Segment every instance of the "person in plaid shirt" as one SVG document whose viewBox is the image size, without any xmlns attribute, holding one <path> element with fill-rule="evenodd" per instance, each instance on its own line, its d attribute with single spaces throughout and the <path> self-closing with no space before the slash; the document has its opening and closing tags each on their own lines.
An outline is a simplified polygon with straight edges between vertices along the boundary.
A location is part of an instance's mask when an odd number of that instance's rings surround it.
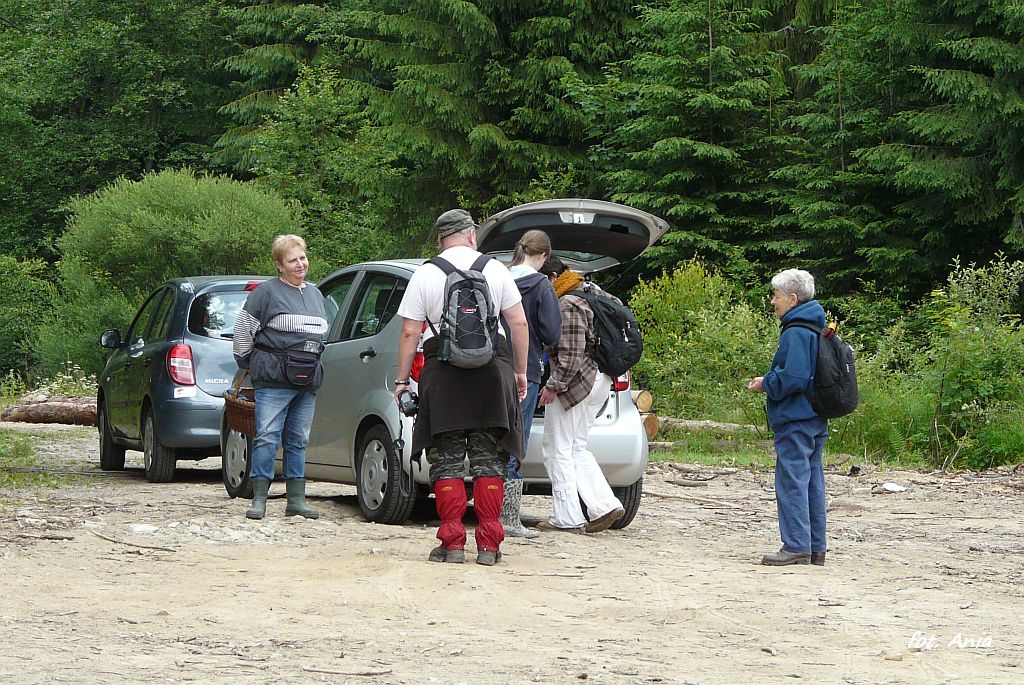
<svg viewBox="0 0 1024 685">
<path fill-rule="evenodd" d="M 554 513 L 549 519 L 538 524 L 538 529 L 593 533 L 605 530 L 624 515 L 624 509 L 614 494 L 594 456 L 587 448 L 588 437 L 598 410 L 608 399 L 611 383 L 610 377 L 599 371 L 596 363 L 587 352 L 588 342 L 594 338 L 594 316 L 588 302 L 572 293 L 580 290 L 616 299 L 566 267 L 555 257 L 544 268 L 545 273 L 558 273 L 553 284 L 558 295 L 562 322 L 562 337 L 549 348 L 550 375 L 539 397 L 539 404 L 546 407 L 544 430 L 544 462 L 552 487 Z M 583 513 L 581 499 L 592 517 L 589 522 Z"/>
</svg>

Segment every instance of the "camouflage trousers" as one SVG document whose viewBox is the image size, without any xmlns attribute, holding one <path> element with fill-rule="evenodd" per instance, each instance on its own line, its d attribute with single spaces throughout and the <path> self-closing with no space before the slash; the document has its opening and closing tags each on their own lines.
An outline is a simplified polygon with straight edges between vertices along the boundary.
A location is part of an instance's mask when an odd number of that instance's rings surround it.
<svg viewBox="0 0 1024 685">
<path fill-rule="evenodd" d="M 505 478 L 509 456 L 508 452 L 499 448 L 497 430 L 491 429 L 471 429 L 443 432 L 434 436 L 433 445 L 427 449 L 427 460 L 430 465 L 430 478 L 432 486 L 439 480 L 455 478 L 463 479 L 466 475 L 465 461 L 468 455 L 469 463 L 469 474 L 472 478 L 491 477 Z"/>
</svg>

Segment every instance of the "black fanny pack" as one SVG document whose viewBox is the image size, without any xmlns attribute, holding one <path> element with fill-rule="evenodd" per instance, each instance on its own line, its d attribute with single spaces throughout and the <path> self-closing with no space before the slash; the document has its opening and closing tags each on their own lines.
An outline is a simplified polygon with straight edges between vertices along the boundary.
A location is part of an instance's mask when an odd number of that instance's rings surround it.
<svg viewBox="0 0 1024 685">
<path fill-rule="evenodd" d="M 314 341 L 305 341 L 302 348 L 290 349 L 278 349 L 256 344 L 256 349 L 273 354 L 279 358 L 283 365 L 286 378 L 291 384 L 301 386 L 308 385 L 314 381 L 324 347 L 322 343 Z"/>
</svg>

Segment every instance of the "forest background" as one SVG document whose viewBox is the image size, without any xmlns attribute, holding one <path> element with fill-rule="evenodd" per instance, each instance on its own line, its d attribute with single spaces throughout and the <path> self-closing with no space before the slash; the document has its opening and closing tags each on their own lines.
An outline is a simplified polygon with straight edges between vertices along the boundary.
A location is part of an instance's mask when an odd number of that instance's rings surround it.
<svg viewBox="0 0 1024 685">
<path fill-rule="evenodd" d="M 524 201 L 577 195 L 623 202 L 665 217 L 673 229 L 642 258 L 599 277 L 608 288 L 630 300 L 645 329 L 647 351 L 634 380 L 653 391 L 663 414 L 763 423 L 763 398 L 742 390 L 744 379 L 766 371 L 779 332 L 766 303 L 769 277 L 781 268 L 802 267 L 815 274 L 821 299 L 859 355 L 863 405 L 852 417 L 833 422 L 831 447 L 871 459 L 979 468 L 1021 460 L 1024 450 L 1024 339 L 1019 326 L 1024 268 L 1024 0 L 565 0 L 319 0 L 0 0 L 0 364 L 6 394 L 101 370 L 100 330 L 125 326 L 148 291 L 166 277 L 202 273 L 273 273 L 266 247 L 277 232 L 298 232 L 308 237 L 314 278 L 362 260 L 429 253 L 431 220 L 447 207 L 464 206 L 479 218 Z"/>
</svg>

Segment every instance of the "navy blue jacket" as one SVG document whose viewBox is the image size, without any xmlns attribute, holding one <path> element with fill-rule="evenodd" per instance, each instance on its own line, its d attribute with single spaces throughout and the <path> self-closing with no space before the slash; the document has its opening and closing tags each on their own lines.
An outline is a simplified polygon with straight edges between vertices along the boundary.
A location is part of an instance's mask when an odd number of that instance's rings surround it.
<svg viewBox="0 0 1024 685">
<path fill-rule="evenodd" d="M 559 340 L 561 336 L 562 322 L 558 299 L 549 279 L 543 274 L 534 271 L 515 279 L 522 297 L 522 303 L 529 326 L 529 357 L 527 365 L 527 380 L 539 384 L 543 373 L 544 351 L 545 346 L 550 345 Z M 502 319 L 503 326 L 508 329 L 507 323 Z"/>
<path fill-rule="evenodd" d="M 818 418 L 805 393 L 814 377 L 818 347 L 818 337 L 813 331 L 800 327 L 793 327 L 783 331 L 769 371 L 763 378 L 763 388 L 767 396 L 767 409 L 769 426 L 773 431 L 790 422 Z M 824 310 L 816 299 L 798 305 L 785 314 L 780 321 L 782 325 L 795 322 L 809 323 L 822 329 L 826 323 Z"/>
</svg>

